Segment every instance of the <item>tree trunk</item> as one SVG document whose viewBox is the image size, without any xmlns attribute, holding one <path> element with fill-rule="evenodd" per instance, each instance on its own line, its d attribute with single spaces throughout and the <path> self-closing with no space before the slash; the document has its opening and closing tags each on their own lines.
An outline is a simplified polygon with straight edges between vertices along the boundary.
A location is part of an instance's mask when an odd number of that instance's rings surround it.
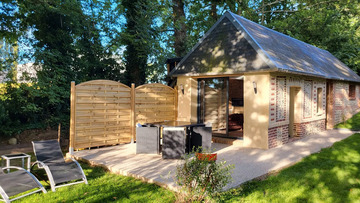
<svg viewBox="0 0 360 203">
<path fill-rule="evenodd" d="M 214 22 L 216 22 L 218 19 L 217 10 L 216 5 L 217 7 L 217 0 L 212 0 L 211 3 L 211 16 Z"/>
<path fill-rule="evenodd" d="M 262 3 L 261 18 L 261 25 L 264 25 L 265 9 L 265 2 L 264 1 L 266 0 L 263 0 Z"/>
<path fill-rule="evenodd" d="M 173 16 L 174 30 L 174 47 L 176 56 L 179 57 L 184 56 L 186 53 L 186 46 L 187 28 L 185 23 L 185 19 L 184 4 L 183 0 L 172 0 Z"/>
</svg>

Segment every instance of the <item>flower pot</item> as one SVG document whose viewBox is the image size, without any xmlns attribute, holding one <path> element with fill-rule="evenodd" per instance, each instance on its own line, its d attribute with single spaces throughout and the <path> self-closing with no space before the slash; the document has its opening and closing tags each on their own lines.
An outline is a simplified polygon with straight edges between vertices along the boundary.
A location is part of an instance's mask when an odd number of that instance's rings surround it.
<svg viewBox="0 0 360 203">
<path fill-rule="evenodd" d="M 216 161 L 217 159 L 217 153 L 195 153 L 195 155 L 198 160 L 205 161 Z"/>
</svg>

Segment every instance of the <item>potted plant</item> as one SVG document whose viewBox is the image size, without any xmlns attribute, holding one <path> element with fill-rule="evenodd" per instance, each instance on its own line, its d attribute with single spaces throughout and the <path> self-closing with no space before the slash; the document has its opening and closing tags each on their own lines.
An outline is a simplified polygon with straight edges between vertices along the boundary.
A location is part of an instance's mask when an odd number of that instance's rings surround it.
<svg viewBox="0 0 360 203">
<path fill-rule="evenodd" d="M 204 153 L 196 152 L 195 155 L 198 160 L 203 161 L 216 161 L 217 159 L 217 153 Z"/>
<path fill-rule="evenodd" d="M 200 153 L 200 150 L 195 151 L 195 157 L 193 156 L 194 154 L 185 155 L 184 161 L 179 164 L 176 169 L 176 183 L 181 187 L 179 193 L 176 193 L 176 197 L 178 202 L 206 202 L 210 201 L 212 197 L 222 190 L 232 180 L 231 175 L 232 170 L 234 167 L 234 165 L 230 165 L 225 162 L 227 161 L 216 161 L 217 157 L 217 153 Z"/>
</svg>

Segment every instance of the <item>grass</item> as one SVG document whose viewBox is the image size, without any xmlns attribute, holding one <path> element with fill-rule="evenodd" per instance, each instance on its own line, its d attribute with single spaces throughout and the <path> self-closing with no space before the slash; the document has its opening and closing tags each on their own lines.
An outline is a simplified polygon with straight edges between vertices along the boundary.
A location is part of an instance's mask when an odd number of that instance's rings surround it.
<svg viewBox="0 0 360 203">
<path fill-rule="evenodd" d="M 48 193 L 47 194 L 39 193 L 34 194 L 21 199 L 18 201 L 29 203 L 38 202 L 36 203 L 49 202 L 175 202 L 175 197 L 172 191 L 165 189 L 154 184 L 148 184 L 134 178 L 113 174 L 110 173 L 99 167 L 92 167 L 85 163 L 81 163 L 88 180 L 89 184 L 85 185 L 84 183 L 60 188 L 56 188 L 56 192 L 52 192 L 49 185 L 45 181 L 41 181 Z M 31 153 L 34 162 L 34 155 Z"/>
<path fill-rule="evenodd" d="M 216 202 L 360 202 L 360 134 L 355 134 L 344 140 L 336 143 L 332 147 L 321 150 L 321 152 L 311 155 L 305 158 L 300 162 L 290 167 L 279 172 L 278 174 L 270 176 L 265 180 L 261 181 L 252 181 L 245 184 L 240 187 L 223 193 L 218 196 Z"/>
<path fill-rule="evenodd" d="M 101 167 L 91 167 L 86 164 L 81 164 L 88 179 L 89 185 L 81 184 L 66 187 L 58 188 L 56 192 L 51 192 L 50 188 L 46 184 L 48 193 L 46 194 L 38 193 L 22 199 L 22 202 L 30 202 L 28 203 L 37 202 L 55 202 L 174 202 L 174 196 L 172 192 L 153 184 L 143 183 L 142 181 L 129 177 L 118 175 L 108 173 L 110 172 L 105 172 Z"/>
<path fill-rule="evenodd" d="M 340 124 L 335 125 L 335 128 L 344 128 L 354 130 L 360 130 L 360 113 L 355 114 L 354 116 L 343 123 L 338 123 Z"/>
</svg>

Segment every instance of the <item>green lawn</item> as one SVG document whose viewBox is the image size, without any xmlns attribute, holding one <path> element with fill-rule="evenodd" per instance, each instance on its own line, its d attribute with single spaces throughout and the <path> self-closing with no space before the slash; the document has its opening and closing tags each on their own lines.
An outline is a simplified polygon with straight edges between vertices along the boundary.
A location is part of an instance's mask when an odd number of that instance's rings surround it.
<svg viewBox="0 0 360 203">
<path fill-rule="evenodd" d="M 91 167 L 86 164 L 81 164 L 88 179 L 89 185 L 81 184 L 59 188 L 55 192 L 51 192 L 50 187 L 44 182 L 43 182 L 48 192 L 47 194 L 39 193 L 21 199 L 21 202 L 27 202 L 31 203 L 36 202 L 110 202 L 116 201 L 117 202 L 173 202 L 175 198 L 172 192 L 153 184 L 143 183 L 142 181 L 129 177 L 119 175 L 111 174 L 98 167 Z"/>
<path fill-rule="evenodd" d="M 221 194 L 216 201 L 221 202 L 311 202 L 360 202 L 360 134 L 355 134 L 340 142 L 335 143 L 332 147 L 324 149 L 320 152 L 305 158 L 300 162 L 295 165 L 283 170 L 276 175 L 271 176 L 262 181 L 252 181 L 236 189 L 231 190 Z"/>
<path fill-rule="evenodd" d="M 54 202 L 175 202 L 175 197 L 172 191 L 165 189 L 154 184 L 148 184 L 134 178 L 112 174 L 99 167 L 92 167 L 85 163 L 81 163 L 88 180 L 89 184 L 85 185 L 84 183 L 60 188 L 57 188 L 56 192 L 52 192 L 49 185 L 45 181 L 41 181 L 48 193 L 47 194 L 37 193 L 18 200 L 17 202 L 23 202 L 30 203 L 37 202 L 41 203 Z M 45 171 L 34 171 L 42 177 L 46 177 Z M 10 162 L 14 165 L 20 166 L 20 161 L 17 160 Z M 29 153 L 32 157 L 32 162 L 36 159 L 33 153 Z"/>
<path fill-rule="evenodd" d="M 335 128 L 344 128 L 354 130 L 360 130 L 360 113 L 355 114 L 352 118 L 348 119 L 345 123 L 341 123 L 336 125 Z"/>
</svg>

